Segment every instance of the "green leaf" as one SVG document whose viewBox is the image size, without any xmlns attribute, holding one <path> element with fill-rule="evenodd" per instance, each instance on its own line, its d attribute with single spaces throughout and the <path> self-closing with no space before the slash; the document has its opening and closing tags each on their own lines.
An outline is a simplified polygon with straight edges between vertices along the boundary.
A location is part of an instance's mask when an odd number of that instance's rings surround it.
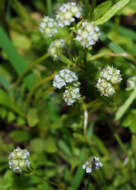
<svg viewBox="0 0 136 190">
<path fill-rule="evenodd" d="M 136 40 L 136 36 L 134 31 L 131 29 L 129 29 L 123 26 L 119 26 L 118 31 L 120 35 L 127 37 L 133 40 Z M 110 22 L 108 22 L 104 25 L 109 28 L 111 31 L 111 29 L 114 30 L 115 28 L 115 24 L 109 21 Z"/>
<path fill-rule="evenodd" d="M 31 150 L 35 152 L 43 152 L 41 151 L 45 150 L 45 141 L 44 140 L 39 138 L 36 138 L 32 140 L 30 144 Z"/>
<path fill-rule="evenodd" d="M 33 127 L 39 122 L 38 113 L 37 115 L 37 110 L 33 108 L 31 109 L 30 109 L 27 115 L 27 119 L 28 123 L 29 126 Z"/>
<path fill-rule="evenodd" d="M 18 117 L 16 121 L 17 125 L 20 126 L 24 126 L 26 123 L 26 121 L 20 117 Z"/>
<path fill-rule="evenodd" d="M 108 10 L 100 19 L 96 20 L 95 24 L 96 22 L 96 26 L 97 25 L 103 24 L 109 20 L 119 11 L 125 6 L 129 3 L 130 0 L 121 0 L 119 1 Z"/>
<path fill-rule="evenodd" d="M 105 43 L 105 45 L 109 48 L 114 52 L 121 53 L 126 53 L 126 51 L 121 47 L 110 39 L 108 36 L 103 33 L 101 33 L 100 40 Z"/>
<path fill-rule="evenodd" d="M 7 116 L 8 123 L 9 122 L 13 122 L 16 118 L 15 114 L 13 112 L 9 112 Z"/>
<path fill-rule="evenodd" d="M 3 119 L 5 119 L 7 115 L 7 110 L 5 108 L 1 107 L 0 108 L 0 117 Z"/>
<path fill-rule="evenodd" d="M 53 153 L 57 152 L 57 150 L 56 143 L 54 139 L 50 137 L 51 138 L 46 139 L 45 142 L 45 148 L 44 148 L 47 153 Z"/>
<path fill-rule="evenodd" d="M 17 131 L 14 131 L 10 133 L 10 137 L 17 142 L 24 142 L 28 140 L 29 140 L 30 136 L 30 135 L 29 131 L 19 130 L 15 130 Z"/>
<path fill-rule="evenodd" d="M 11 110 L 15 112 L 21 116 L 25 117 L 24 116 L 24 114 L 21 109 L 22 108 L 19 108 L 15 102 L 13 102 L 6 92 L 4 90 L 0 89 L 0 105 L 4 106 Z"/>
<path fill-rule="evenodd" d="M 12 44 L 3 28 L 2 27 L 1 25 L 0 27 L 0 46 L 6 54 L 8 58 L 11 63 L 11 64 L 19 76 L 23 74 L 24 72 L 28 67 L 28 65 L 23 57 L 18 53 L 16 49 Z M 29 88 L 33 86 L 30 85 L 34 83 L 34 75 L 30 75 L 29 78 L 25 78 L 25 82 L 26 84 Z"/>
<path fill-rule="evenodd" d="M 83 178 L 84 172 L 84 171 L 81 164 L 84 162 L 86 157 L 84 152 L 82 151 L 81 150 L 80 159 L 80 163 L 78 167 L 75 175 L 73 179 L 72 178 L 71 186 L 74 190 L 78 189 L 80 184 L 81 184 Z"/>
<path fill-rule="evenodd" d="M 117 111 L 115 116 L 115 120 L 118 120 L 122 118 L 122 117 L 128 109 L 133 102 L 136 97 L 136 89 L 134 89 L 134 90 L 130 95 L 129 97 L 123 105 L 119 107 L 118 111 Z"/>
<path fill-rule="evenodd" d="M 134 153 L 136 153 L 136 135 L 133 135 L 131 141 L 131 147 Z"/>
<path fill-rule="evenodd" d="M 68 145 L 62 140 L 61 139 L 58 143 L 58 145 L 60 148 L 66 155 L 71 156 L 72 156 L 71 150 L 70 149 Z"/>
<path fill-rule="evenodd" d="M 92 139 L 92 143 L 94 141 L 99 149 L 99 150 L 104 156 L 108 157 L 109 155 L 108 151 L 105 146 L 103 142 L 95 135 L 93 135 Z"/>
<path fill-rule="evenodd" d="M 0 82 L 6 90 L 7 89 L 10 87 L 10 83 L 0 72 Z"/>
<path fill-rule="evenodd" d="M 124 127 L 129 127 L 129 129 L 130 129 L 132 133 L 136 133 L 136 124 L 135 126 L 136 120 L 136 109 L 132 109 L 125 118 L 124 118 L 122 123 L 120 124 Z"/>
<path fill-rule="evenodd" d="M 13 3 L 10 5 L 13 6 L 15 12 L 21 17 L 23 18 L 21 19 L 24 19 L 27 24 L 30 24 L 30 17 L 27 11 L 26 10 L 18 0 L 13 0 Z"/>
<path fill-rule="evenodd" d="M 11 31 L 10 34 L 12 41 L 12 42 L 15 46 L 17 48 L 21 48 L 23 50 L 29 50 L 31 47 L 31 42 L 30 38 L 29 38 L 25 35 L 24 35 L 21 33 L 13 31 Z"/>
<path fill-rule="evenodd" d="M 104 2 L 99 5 L 94 9 L 93 18 L 95 20 L 99 18 L 103 15 L 104 15 L 107 10 L 111 7 L 112 3 L 112 1 L 110 0 L 108 0 Z"/>
</svg>

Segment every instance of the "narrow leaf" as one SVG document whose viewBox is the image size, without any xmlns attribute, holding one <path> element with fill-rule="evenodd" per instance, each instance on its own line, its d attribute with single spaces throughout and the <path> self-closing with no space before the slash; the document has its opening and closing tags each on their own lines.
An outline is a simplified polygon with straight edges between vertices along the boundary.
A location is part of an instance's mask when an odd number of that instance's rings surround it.
<svg viewBox="0 0 136 190">
<path fill-rule="evenodd" d="M 109 9 L 100 19 L 96 20 L 96 23 L 95 21 L 96 25 L 98 25 L 103 24 L 109 20 L 120 10 L 129 3 L 130 0 L 121 0 L 118 2 Z"/>
<path fill-rule="evenodd" d="M 6 92 L 4 90 L 0 89 L 0 105 L 4 106 L 11 110 L 15 112 L 21 116 L 25 117 L 24 116 L 24 114 L 21 110 L 21 108 L 19 108 L 15 102 L 13 102 Z"/>
<path fill-rule="evenodd" d="M 19 76 L 23 74 L 24 72 L 28 67 L 28 65 L 25 60 L 24 57 L 23 57 L 18 53 L 16 49 L 12 44 L 3 28 L 2 27 L 1 25 L 0 27 L 0 46 L 6 54 L 11 64 Z M 32 87 L 33 82 L 34 78 L 34 75 L 33 75 L 29 76 L 29 77 L 25 79 L 25 82 L 28 87 Z"/>
<path fill-rule="evenodd" d="M 94 9 L 93 18 L 95 20 L 97 20 L 99 18 L 108 11 L 108 10 L 112 5 L 112 1 L 110 0 L 106 0 L 108 1 L 103 2 Z"/>
<path fill-rule="evenodd" d="M 0 72 L 0 82 L 6 90 L 7 89 L 10 87 L 10 83 Z"/>
<path fill-rule="evenodd" d="M 125 113 L 133 102 L 134 100 L 135 98 L 136 100 L 136 89 L 134 89 L 134 90 L 130 95 L 129 97 L 124 104 L 120 107 L 116 113 L 115 118 L 117 120 L 121 119 L 121 118 Z"/>
<path fill-rule="evenodd" d="M 83 163 L 84 162 L 86 157 L 84 152 L 82 151 L 80 155 L 80 163 L 78 167 L 75 175 L 73 179 L 72 178 L 71 186 L 74 190 L 79 189 L 79 187 L 82 181 L 84 174 L 84 173 L 81 163 Z"/>
</svg>

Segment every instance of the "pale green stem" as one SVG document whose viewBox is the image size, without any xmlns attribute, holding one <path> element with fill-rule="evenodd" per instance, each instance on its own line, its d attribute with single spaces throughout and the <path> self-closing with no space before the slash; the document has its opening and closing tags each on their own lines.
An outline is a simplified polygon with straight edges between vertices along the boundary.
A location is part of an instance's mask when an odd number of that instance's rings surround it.
<svg viewBox="0 0 136 190">
<path fill-rule="evenodd" d="M 41 63 L 46 60 L 49 56 L 49 53 L 44 54 L 42 57 L 41 57 L 38 59 L 28 67 L 28 68 L 18 79 L 15 85 L 16 86 L 18 86 L 25 76 L 27 74 L 37 65 Z"/>
<path fill-rule="evenodd" d="M 53 74 L 49 76 L 35 84 L 35 86 L 33 86 L 33 87 L 30 91 L 27 96 L 27 100 L 26 100 L 28 104 L 31 102 L 32 96 L 37 88 L 38 88 L 46 83 L 50 81 L 54 78 L 55 74 L 54 72 Z"/>
<path fill-rule="evenodd" d="M 128 152 L 121 139 L 118 134 L 110 124 L 109 125 L 113 133 L 116 140 L 120 146 L 121 148 L 127 156 L 129 156 Z"/>
<path fill-rule="evenodd" d="M 103 53 L 99 53 L 93 56 L 89 56 L 87 59 L 87 61 L 91 61 L 94 60 L 104 57 L 108 56 L 113 57 L 122 57 L 127 58 L 134 62 L 136 65 L 136 59 L 132 56 L 126 53 L 117 53 L 109 52 L 105 52 Z"/>
<path fill-rule="evenodd" d="M 52 16 L 52 0 L 46 0 L 47 9 L 49 17 L 50 16 Z"/>
<path fill-rule="evenodd" d="M 66 57 L 64 55 L 60 54 L 59 57 L 62 62 L 66 64 L 70 67 L 71 66 L 76 64 L 74 63 Z"/>
<path fill-rule="evenodd" d="M 128 157 L 128 152 L 126 148 L 122 142 L 122 141 L 119 136 L 115 131 L 114 134 L 114 135 L 118 143 L 122 149 L 126 154 Z"/>
<path fill-rule="evenodd" d="M 41 98 L 45 96 L 47 94 L 53 91 L 54 89 L 54 87 L 49 87 L 49 88 L 42 92 L 41 92 L 36 101 L 38 102 L 40 99 Z"/>
<path fill-rule="evenodd" d="M 91 14 L 90 17 L 92 21 L 94 9 L 96 4 L 96 0 L 92 0 L 91 9 Z"/>
</svg>

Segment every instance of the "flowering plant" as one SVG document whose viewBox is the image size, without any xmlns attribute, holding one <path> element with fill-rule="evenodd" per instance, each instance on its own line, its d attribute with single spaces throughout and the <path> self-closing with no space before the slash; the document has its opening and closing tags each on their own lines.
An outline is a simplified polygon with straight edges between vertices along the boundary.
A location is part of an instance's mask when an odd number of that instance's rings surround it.
<svg viewBox="0 0 136 190">
<path fill-rule="evenodd" d="M 0 7 L 0 16 L 1 20 L 0 31 L 0 53 L 1 57 L 0 72 L 0 122 L 1 126 L 0 131 L 0 189 L 5 190 L 40 190 L 45 189 L 49 190 L 58 189 L 66 190 L 91 189 L 130 190 L 136 188 L 135 175 L 135 170 L 136 160 L 135 156 L 136 132 L 136 110 L 135 106 L 136 94 L 136 56 L 135 52 L 136 42 L 135 32 L 134 30 L 136 25 L 135 21 L 136 5 L 135 0 L 90 0 L 71 1 L 57 0 L 53 1 L 49 0 L 45 1 L 41 0 L 25 2 L 17 0 L 7 1 L 1 0 Z"/>
</svg>

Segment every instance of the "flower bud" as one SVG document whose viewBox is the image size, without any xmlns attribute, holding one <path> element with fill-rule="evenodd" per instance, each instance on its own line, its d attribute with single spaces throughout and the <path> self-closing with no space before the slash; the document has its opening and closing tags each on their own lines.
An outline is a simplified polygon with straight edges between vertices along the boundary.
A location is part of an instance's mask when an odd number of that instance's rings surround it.
<svg viewBox="0 0 136 190">
<path fill-rule="evenodd" d="M 29 168 L 30 164 L 29 158 L 30 154 L 26 149 L 22 149 L 18 147 L 15 149 L 14 150 L 14 151 L 10 153 L 8 158 L 9 162 L 9 167 L 13 172 L 18 173 L 22 173 L 25 169 Z"/>
<path fill-rule="evenodd" d="M 101 93 L 102 96 L 108 96 L 106 97 L 112 96 L 115 92 L 114 88 L 113 87 L 110 82 L 108 82 L 104 79 L 99 78 L 99 79 L 96 86 L 97 86 L 97 87 Z"/>
<path fill-rule="evenodd" d="M 66 103 L 66 104 L 70 106 L 71 105 L 77 100 L 79 100 L 81 96 L 80 95 L 80 91 L 78 87 L 74 87 L 70 86 L 72 87 L 67 87 L 65 91 L 64 92 L 63 96 L 64 100 Z"/>
<path fill-rule="evenodd" d="M 48 50 L 49 54 L 55 59 L 59 58 L 58 57 L 58 53 L 61 52 L 65 44 L 64 40 L 62 39 L 58 39 L 60 40 L 56 40 L 51 43 Z"/>
</svg>

